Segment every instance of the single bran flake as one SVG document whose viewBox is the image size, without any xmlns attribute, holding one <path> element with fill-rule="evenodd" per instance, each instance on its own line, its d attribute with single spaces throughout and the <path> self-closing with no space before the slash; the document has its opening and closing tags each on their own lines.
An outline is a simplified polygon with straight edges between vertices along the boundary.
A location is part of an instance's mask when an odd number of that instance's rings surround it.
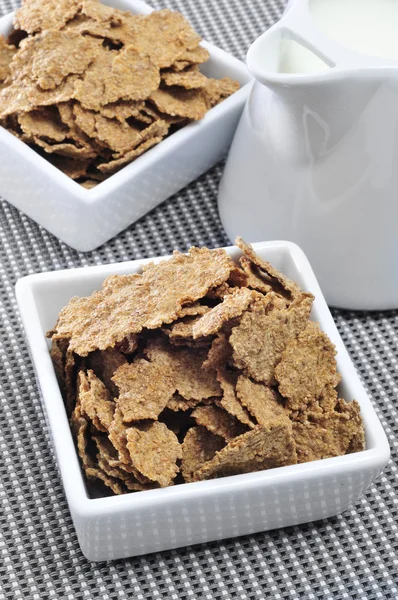
<svg viewBox="0 0 398 600">
<path fill-rule="evenodd" d="M 81 413 L 89 419 L 98 431 L 108 432 L 113 419 L 113 415 L 115 410 L 115 404 L 109 391 L 103 383 L 96 376 L 92 370 L 88 370 L 86 374 L 83 370 L 79 372 L 79 386 L 78 390 Z"/>
<path fill-rule="evenodd" d="M 243 370 L 255 380 L 272 386 L 275 382 L 275 369 L 288 343 L 298 335 L 306 326 L 308 322 L 313 300 L 312 296 L 305 297 L 297 304 L 293 303 L 288 309 L 275 309 L 272 302 L 273 293 L 266 295 L 263 301 L 256 302 L 251 309 L 244 314 L 238 326 L 233 329 L 229 341 L 233 349 L 233 360 L 236 367 Z"/>
<path fill-rule="evenodd" d="M 227 412 L 226 410 L 219 406 L 215 405 L 210 405 L 208 406 L 202 406 L 195 408 L 191 415 L 194 418 L 198 425 L 203 426 L 214 434 L 219 436 L 228 441 L 239 435 L 245 431 L 245 427 L 240 423 L 238 419 Z"/>
<path fill-rule="evenodd" d="M 246 407 L 250 414 L 256 421 L 260 425 L 264 427 L 268 427 L 277 423 L 289 424 L 289 413 L 284 407 L 275 389 L 265 385 L 254 382 L 244 375 L 240 375 L 237 382 L 236 389 L 237 396 L 244 407 Z"/>
<path fill-rule="evenodd" d="M 221 477 L 289 465 L 297 463 L 296 450 L 291 431 L 291 426 L 280 424 L 266 428 L 258 427 L 234 439 L 215 455 L 213 459 L 205 463 L 194 475 L 194 480 L 210 479 L 216 477 Z"/>
<path fill-rule="evenodd" d="M 140 429 L 136 427 L 132 427 L 127 430 L 127 445 L 131 458 L 132 463 L 140 473 L 152 481 L 159 483 L 161 487 L 169 486 L 179 471 L 176 461 L 182 458 L 182 449 L 175 434 L 168 429 L 164 423 L 155 422 L 148 426 L 144 426 Z"/>
<path fill-rule="evenodd" d="M 323 414 L 308 412 L 306 420 L 293 422 L 293 436 L 297 450 L 298 462 L 306 462 L 343 455 L 348 453 L 357 452 L 365 449 L 365 441 L 363 425 L 358 404 L 355 400 L 348 403 L 340 399 L 336 403 L 334 409 Z"/>
<path fill-rule="evenodd" d="M 193 325 L 192 335 L 194 339 L 215 334 L 228 322 L 237 317 L 240 317 L 257 298 L 256 292 L 245 288 L 240 288 L 224 297 L 223 301 L 204 315 Z"/>
<path fill-rule="evenodd" d="M 320 329 L 318 324 L 310 322 L 304 331 L 300 333 L 297 339 L 293 339 L 282 353 L 280 362 L 275 370 L 275 375 L 279 385 L 279 391 L 287 400 L 287 406 L 292 410 L 301 410 L 312 401 L 317 399 L 327 384 L 337 385 L 340 378 L 337 373 L 337 367 L 335 358 L 336 352 L 335 346 L 331 343 L 329 339 Z"/>
</svg>

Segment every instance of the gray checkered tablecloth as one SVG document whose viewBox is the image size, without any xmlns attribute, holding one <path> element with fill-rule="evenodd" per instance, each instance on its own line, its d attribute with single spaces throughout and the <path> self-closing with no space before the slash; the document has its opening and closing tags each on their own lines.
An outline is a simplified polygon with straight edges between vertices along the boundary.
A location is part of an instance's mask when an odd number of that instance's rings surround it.
<svg viewBox="0 0 398 600">
<path fill-rule="evenodd" d="M 338 517 L 301 526 L 111 563 L 90 563 L 81 554 L 66 503 L 41 405 L 40 397 L 14 298 L 14 284 L 17 279 L 29 273 L 125 260 L 168 253 L 174 248 L 185 250 L 191 245 L 223 246 L 229 243 L 221 227 L 216 208 L 216 193 L 222 169 L 219 165 L 97 251 L 87 254 L 74 252 L 5 202 L 1 201 L 0 224 L 1 283 L 0 352 L 1 387 L 0 394 L 0 553 L 0 599 L 101 599 L 105 600 L 146 599 L 255 599 L 266 598 L 283 599 L 398 598 L 398 490 L 397 467 L 398 433 L 397 405 L 398 385 L 398 312 L 369 314 L 334 311 L 336 322 L 388 435 L 393 458 L 386 471 L 360 501 Z M 279 0 L 154 0 L 155 8 L 168 7 L 182 11 L 204 37 L 243 59 L 251 42 L 281 15 L 283 2 Z M 6 13 L 17 5 L 6 0 L 0 0 L 0 11 Z"/>
</svg>

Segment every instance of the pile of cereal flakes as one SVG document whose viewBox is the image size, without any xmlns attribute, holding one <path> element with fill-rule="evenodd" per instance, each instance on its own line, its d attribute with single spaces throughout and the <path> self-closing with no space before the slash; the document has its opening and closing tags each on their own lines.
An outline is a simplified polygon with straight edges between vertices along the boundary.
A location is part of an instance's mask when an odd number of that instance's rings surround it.
<svg viewBox="0 0 398 600">
<path fill-rule="evenodd" d="M 187 255 L 176 252 L 171 259 L 145 265 L 141 274 L 108 276 L 100 290 L 85 298 L 74 297 L 61 312 L 54 330 L 48 334 L 52 339 L 51 355 L 63 394 L 85 474 L 90 481 L 100 481 L 116 494 L 273 468 L 356 452 L 364 449 L 364 433 L 358 402 L 341 400 L 335 388 L 340 379 L 336 366 L 334 346 L 316 323 L 309 320 L 313 297 L 255 254 L 250 246 L 238 237 L 237 244 L 243 253 L 237 264 L 221 249 L 191 248 Z"/>
<path fill-rule="evenodd" d="M 199 66 L 210 58 L 208 51 L 199 44 L 201 39 L 181 14 L 166 9 L 144 16 L 111 8 L 93 0 L 25 0 L 22 7 L 16 12 L 13 31 L 7 41 L 0 35 L 0 124 L 48 159 L 54 165 L 86 188 L 93 187 L 158 143 L 168 135 L 191 121 L 201 119 L 208 110 L 229 96 L 239 88 L 239 84 L 227 77 L 219 80 L 208 78 L 200 72 Z"/>
</svg>

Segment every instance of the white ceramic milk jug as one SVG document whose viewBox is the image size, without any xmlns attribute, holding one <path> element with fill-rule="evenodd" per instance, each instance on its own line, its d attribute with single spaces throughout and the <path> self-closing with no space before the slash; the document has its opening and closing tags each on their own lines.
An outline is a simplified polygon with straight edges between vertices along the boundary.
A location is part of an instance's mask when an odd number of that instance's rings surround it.
<svg viewBox="0 0 398 600">
<path fill-rule="evenodd" d="M 286 239 L 299 243 L 308 256 L 330 305 L 353 309 L 386 309 L 398 307 L 398 0 L 292 0 L 280 21 L 254 42 L 247 55 L 248 67 L 256 80 L 232 145 L 219 193 L 219 211 L 225 229 L 231 240 L 238 234 L 249 240 Z"/>
</svg>

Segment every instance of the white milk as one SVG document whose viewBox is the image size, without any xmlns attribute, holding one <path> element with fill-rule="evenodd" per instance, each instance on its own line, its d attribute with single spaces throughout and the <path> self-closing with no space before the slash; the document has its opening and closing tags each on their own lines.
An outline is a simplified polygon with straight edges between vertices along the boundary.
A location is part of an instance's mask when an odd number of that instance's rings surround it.
<svg viewBox="0 0 398 600">
<path fill-rule="evenodd" d="M 328 65 L 310 51 L 293 40 L 285 39 L 280 42 L 280 54 L 278 71 L 281 73 L 301 73 L 320 72 L 329 69 Z"/>
<path fill-rule="evenodd" d="M 309 11 L 315 25 L 324 35 L 349 49 L 360 53 L 382 58 L 398 60 L 398 0 L 309 0 Z M 279 71 L 283 73 L 298 73 L 323 71 L 329 68 L 326 64 L 311 52 L 291 40 L 286 40 L 282 42 Z"/>
</svg>

